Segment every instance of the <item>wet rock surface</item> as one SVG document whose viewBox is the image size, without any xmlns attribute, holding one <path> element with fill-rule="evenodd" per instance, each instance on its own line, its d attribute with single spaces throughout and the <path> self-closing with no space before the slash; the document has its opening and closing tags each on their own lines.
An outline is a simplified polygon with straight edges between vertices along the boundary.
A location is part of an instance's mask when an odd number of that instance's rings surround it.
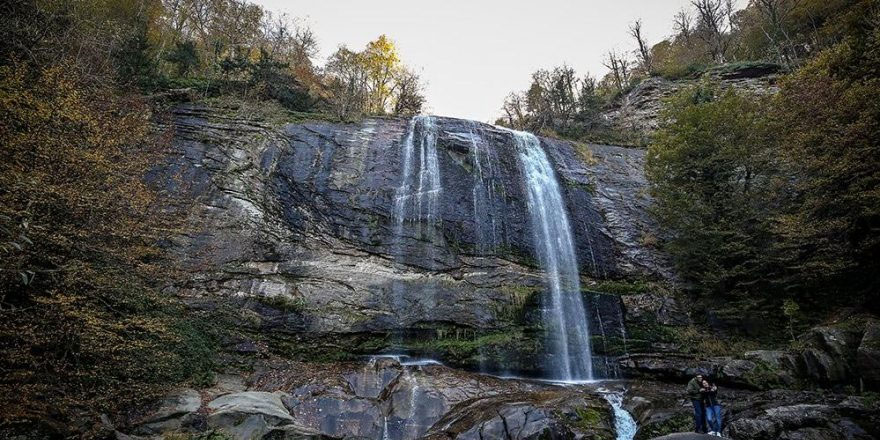
<svg viewBox="0 0 880 440">
<path fill-rule="evenodd" d="M 403 145 L 411 128 L 407 119 L 373 118 L 352 124 L 314 122 L 279 126 L 225 114 L 224 110 L 194 106 L 179 106 L 159 129 L 169 131 L 173 143 L 167 164 L 149 175 L 151 182 L 169 192 L 197 200 L 198 209 L 191 221 L 194 231 L 166 243 L 192 275 L 187 283 L 169 288 L 196 308 L 232 307 L 250 314 L 241 324 L 263 334 L 305 334 L 317 341 L 330 334 L 358 355 L 357 343 L 342 342 L 343 336 L 375 335 L 376 341 L 387 340 L 388 334 L 404 332 L 422 339 L 459 331 L 517 335 L 515 342 L 499 343 L 485 353 L 456 360 L 458 366 L 501 368 L 501 360 L 523 359 L 508 370 L 537 374 L 533 358 L 544 343 L 535 319 L 525 316 L 527 309 L 542 306 L 544 282 L 536 261 L 524 183 L 516 144 L 510 132 L 493 126 L 452 118 L 434 118 L 437 129 L 437 165 L 441 188 L 436 195 L 435 218 L 425 218 L 426 195 L 407 194 L 399 224 L 393 214 L 404 165 Z M 649 203 L 642 167 L 644 151 L 601 145 L 591 145 L 589 164 L 571 143 L 543 138 L 541 142 L 556 170 L 568 211 L 581 274 L 596 277 L 670 277 L 666 257 L 640 240 L 654 225 L 645 211 Z M 246 354 L 263 355 L 267 348 L 243 339 L 233 349 Z M 446 348 L 410 346 L 412 352 L 428 353 Z"/>
<path fill-rule="evenodd" d="M 328 365 L 323 371 L 306 374 L 300 369 L 313 367 L 307 364 L 280 362 L 263 365 L 246 380 L 250 385 L 246 391 L 229 392 L 195 407 L 187 407 L 184 415 L 192 418 L 203 417 L 207 423 L 164 427 L 151 430 L 151 434 L 222 432 L 236 439 L 270 439 L 300 436 L 323 436 L 328 438 L 413 439 L 422 438 L 445 439 L 494 438 L 613 438 L 613 421 L 609 406 L 593 386 L 563 386 L 528 380 L 506 379 L 458 371 L 442 366 L 405 366 L 392 359 L 380 359 L 362 363 Z M 141 433 L 142 425 L 132 430 Z"/>
</svg>

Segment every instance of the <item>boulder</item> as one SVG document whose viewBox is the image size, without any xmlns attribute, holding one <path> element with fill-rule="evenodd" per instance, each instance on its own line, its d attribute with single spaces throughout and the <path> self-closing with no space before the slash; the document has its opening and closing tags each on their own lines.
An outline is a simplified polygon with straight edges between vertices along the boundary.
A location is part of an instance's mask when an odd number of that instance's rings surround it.
<svg viewBox="0 0 880 440">
<path fill-rule="evenodd" d="M 156 434 L 179 429 L 183 427 L 192 419 L 192 416 L 202 405 L 200 393 L 192 389 L 183 389 L 168 395 L 159 403 L 158 408 L 141 420 L 134 432 L 135 434 L 144 435 Z"/>
<path fill-rule="evenodd" d="M 857 357 L 858 375 L 867 383 L 875 387 L 880 387 L 880 321 L 871 320 L 866 324 L 865 331 L 857 351 Z"/>
<path fill-rule="evenodd" d="M 259 438 L 280 426 L 292 425 L 295 421 L 283 404 L 281 399 L 285 394 L 281 392 L 274 393 L 253 391 L 246 391 L 237 393 L 227 394 L 217 398 L 208 403 L 207 408 L 211 412 L 207 420 L 209 428 L 222 430 L 236 438 L 248 439 L 253 438 Z"/>
</svg>

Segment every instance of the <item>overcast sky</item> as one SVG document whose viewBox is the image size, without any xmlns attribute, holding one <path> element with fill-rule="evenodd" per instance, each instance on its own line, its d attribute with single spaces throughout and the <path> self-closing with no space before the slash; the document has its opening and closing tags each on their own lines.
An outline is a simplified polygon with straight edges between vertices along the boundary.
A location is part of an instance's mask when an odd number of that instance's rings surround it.
<svg viewBox="0 0 880 440">
<path fill-rule="evenodd" d="M 530 74 L 538 68 L 547 68 L 566 63 L 582 74 L 588 71 L 598 78 L 607 71 L 600 62 L 608 49 L 631 51 L 636 47 L 627 32 L 628 24 L 641 17 L 644 31 L 651 45 L 670 35 L 673 15 L 691 0 L 529 0 L 525 1 L 481 0 L 255 0 L 271 11 L 282 11 L 305 20 L 317 34 L 321 50 L 319 62 L 323 64 L 328 56 L 341 44 L 359 50 L 369 41 L 384 33 L 396 42 L 403 61 L 420 73 L 426 83 L 427 111 L 433 114 L 491 121 L 499 115 L 503 99 L 511 91 L 528 87 Z"/>
</svg>

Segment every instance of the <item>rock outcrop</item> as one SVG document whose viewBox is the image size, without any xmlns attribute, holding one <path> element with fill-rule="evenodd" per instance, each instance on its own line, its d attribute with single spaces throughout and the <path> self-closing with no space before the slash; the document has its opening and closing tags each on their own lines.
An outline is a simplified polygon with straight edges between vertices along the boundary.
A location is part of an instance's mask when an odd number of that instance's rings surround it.
<svg viewBox="0 0 880 440">
<path fill-rule="evenodd" d="M 541 351 L 540 330 L 527 310 L 539 307 L 545 283 L 536 264 L 526 196 L 516 143 L 508 130 L 453 118 L 434 118 L 440 190 L 436 192 L 435 218 L 422 218 L 422 209 L 395 219 L 395 203 L 402 177 L 404 145 L 413 126 L 405 119 L 373 118 L 352 124 L 313 122 L 278 126 L 227 115 L 224 110 L 182 105 L 161 128 L 171 134 L 172 144 L 168 163 L 151 174 L 151 181 L 165 190 L 197 201 L 197 212 L 189 223 L 193 229 L 168 244 L 191 275 L 186 284 L 172 287 L 196 308 L 233 307 L 241 314 L 248 312 L 241 325 L 264 334 L 296 334 L 350 348 L 354 355 L 389 347 L 389 336 L 413 353 L 448 353 L 442 340 L 432 345 L 425 342 L 467 332 L 495 344 L 485 349 L 449 357 L 452 364 L 500 370 L 500 364 L 512 359 L 506 370 L 538 372 L 530 359 Z M 598 278 L 635 276 L 663 278 L 670 276 L 665 257 L 640 239 L 655 228 L 644 210 L 648 204 L 640 150 L 596 145 L 584 147 L 544 138 L 541 142 L 556 170 L 565 198 L 582 274 Z M 259 350 L 259 346 L 240 340 L 242 350 Z"/>
<path fill-rule="evenodd" d="M 751 64 L 742 66 L 733 65 L 727 66 L 720 66 L 703 74 L 700 78 L 692 78 L 676 80 L 669 80 L 659 77 L 652 77 L 644 80 L 621 98 L 614 108 L 602 114 L 613 129 L 623 133 L 630 133 L 631 137 L 650 137 L 659 127 L 661 110 L 665 100 L 684 88 L 693 86 L 706 79 L 717 81 L 724 87 L 730 87 L 738 91 L 761 96 L 775 93 L 779 88 L 776 84 L 780 71 L 780 66 L 772 64 Z"/>
</svg>

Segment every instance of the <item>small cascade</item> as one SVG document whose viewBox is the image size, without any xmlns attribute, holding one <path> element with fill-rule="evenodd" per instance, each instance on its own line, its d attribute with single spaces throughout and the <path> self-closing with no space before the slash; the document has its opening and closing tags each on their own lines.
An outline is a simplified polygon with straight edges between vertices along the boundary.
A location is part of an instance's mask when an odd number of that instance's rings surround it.
<svg viewBox="0 0 880 440">
<path fill-rule="evenodd" d="M 471 121 L 469 136 L 471 140 L 471 149 L 474 167 L 474 178 L 472 194 L 473 202 L 473 212 L 478 254 L 494 254 L 498 245 L 498 231 L 497 212 L 495 204 L 495 175 L 494 164 L 497 159 L 493 157 L 494 151 L 488 146 L 480 135 L 476 122 Z"/>
<path fill-rule="evenodd" d="M 393 212 L 396 236 L 402 236 L 404 221 L 408 219 L 416 221 L 419 226 L 419 236 L 432 238 L 438 217 L 437 212 L 440 194 L 442 190 L 436 149 L 437 129 L 434 117 L 426 115 L 417 115 L 410 120 L 407 136 L 403 144 L 403 169 L 401 182 L 395 193 Z M 421 230 L 422 222 L 425 222 L 426 230 Z"/>
<path fill-rule="evenodd" d="M 623 408 L 623 393 L 608 393 L 603 395 L 613 409 L 616 434 L 616 440 L 633 440 L 637 432 L 638 426 L 631 414 Z"/>
<path fill-rule="evenodd" d="M 389 433 L 388 420 L 387 416 L 383 416 L 383 430 L 382 439 L 385 440 L 391 440 L 390 434 Z"/>
<path fill-rule="evenodd" d="M 592 365 L 589 328 L 580 288 L 578 266 L 566 209 L 554 171 L 537 137 L 527 132 L 511 131 L 518 148 L 520 161 L 526 182 L 533 235 L 537 257 L 544 271 L 550 293 L 550 303 L 544 313 L 551 343 L 554 379 L 570 381 L 592 380 Z"/>
<path fill-rule="evenodd" d="M 599 328 L 603 346 L 603 351 L 605 354 L 603 357 L 605 368 L 605 375 L 609 374 L 611 371 L 609 364 L 609 360 L 607 344 L 607 338 L 602 317 L 598 299 L 594 298 L 593 302 L 596 314 L 596 317 Z"/>
<path fill-rule="evenodd" d="M 422 259 L 429 269 L 435 264 L 435 243 L 439 236 L 437 232 L 439 220 L 438 212 L 440 197 L 442 190 L 436 145 L 437 137 L 437 128 L 435 118 L 427 115 L 416 115 L 409 122 L 407 134 L 402 145 L 401 155 L 403 163 L 400 183 L 395 191 L 392 212 L 394 227 L 392 254 L 397 262 L 408 263 L 410 258 Z M 391 299 L 396 309 L 402 309 L 408 287 L 404 283 L 394 282 L 391 287 Z M 420 250 L 405 246 L 405 235 L 420 240 L 424 248 Z M 427 299 L 434 298 L 434 290 L 430 285 L 423 289 Z M 401 336 L 395 333 L 394 340 L 395 345 L 401 344 Z M 398 324 L 402 323 L 402 318 L 398 316 Z"/>
<path fill-rule="evenodd" d="M 628 344 L 626 330 L 626 324 L 625 317 L 623 311 L 623 306 L 617 308 L 618 312 L 618 317 L 620 324 L 619 329 L 620 327 L 620 333 L 622 341 L 624 353 L 625 357 L 629 355 L 628 348 Z"/>
</svg>

